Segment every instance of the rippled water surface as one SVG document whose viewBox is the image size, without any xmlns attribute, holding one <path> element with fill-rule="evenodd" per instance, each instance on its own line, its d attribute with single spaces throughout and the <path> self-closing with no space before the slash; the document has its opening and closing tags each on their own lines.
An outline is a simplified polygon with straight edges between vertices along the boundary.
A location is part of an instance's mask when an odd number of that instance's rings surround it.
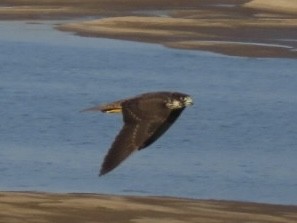
<svg viewBox="0 0 297 223">
<path fill-rule="evenodd" d="M 50 24 L 46 23 L 37 24 L 25 22 L 0 22 L 0 167 L 0 190 L 26 190 L 60 192 L 78 192 L 174 196 L 196 198 L 227 199 L 290 204 L 297 204 L 297 111 L 297 60 L 281 59 L 264 59 L 231 57 L 202 52 L 170 49 L 155 45 L 95 38 L 85 38 L 54 30 Z M 111 173 L 103 177 L 98 177 L 99 166 L 107 150 L 121 126 L 121 116 L 98 113 L 79 113 L 81 109 L 98 104 L 136 95 L 145 92 L 159 90 L 181 91 L 192 95 L 196 104 L 185 110 L 181 117 L 163 137 L 147 149 L 135 154 Z"/>
</svg>

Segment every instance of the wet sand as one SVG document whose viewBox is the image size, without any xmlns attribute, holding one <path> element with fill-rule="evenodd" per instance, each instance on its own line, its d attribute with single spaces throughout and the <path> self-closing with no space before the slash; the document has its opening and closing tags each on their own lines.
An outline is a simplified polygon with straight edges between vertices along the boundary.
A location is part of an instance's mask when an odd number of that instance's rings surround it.
<svg viewBox="0 0 297 223">
<path fill-rule="evenodd" d="M 108 195 L 88 194 L 57 194 L 43 193 L 21 192 L 0 192 L 0 223 L 21 223 L 28 222 L 32 223 L 36 222 L 40 223 L 53 222 L 57 223 L 70 222 L 74 223 L 95 222 L 124 223 L 128 222 L 141 223 L 195 223 L 199 222 L 208 223 L 221 223 L 225 222 L 232 223 L 250 222 L 257 223 L 295 223 L 297 220 L 297 206 L 289 206 L 241 202 L 206 200 L 196 200 L 160 197 L 113 196 Z"/>
<path fill-rule="evenodd" d="M 268 4 L 266 0 L 214 0 L 210 1 L 204 0 L 195 1 L 169 0 L 158 1 L 154 0 L 131 1 L 123 0 L 108 1 L 104 0 L 87 0 L 83 2 L 72 2 L 68 0 L 41 0 L 37 2 L 32 0 L 4 0 L 0 9 L 0 19 L 72 19 L 85 18 L 87 21 L 71 22 L 57 25 L 57 29 L 74 33 L 83 36 L 101 37 L 153 43 L 157 43 L 169 47 L 183 49 L 202 50 L 236 56 L 255 57 L 274 57 L 297 58 L 297 1 L 291 0 L 278 1 L 272 0 Z"/>
</svg>

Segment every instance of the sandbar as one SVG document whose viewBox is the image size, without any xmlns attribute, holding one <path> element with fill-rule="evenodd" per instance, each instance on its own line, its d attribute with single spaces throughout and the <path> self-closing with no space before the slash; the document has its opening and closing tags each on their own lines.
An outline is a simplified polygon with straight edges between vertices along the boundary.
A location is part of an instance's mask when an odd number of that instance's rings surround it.
<svg viewBox="0 0 297 223">
<path fill-rule="evenodd" d="M 30 0 L 3 0 L 0 6 L 0 20 L 68 19 L 70 21 L 56 25 L 57 29 L 83 36 L 101 37 L 161 44 L 167 47 L 190 50 L 203 50 L 232 56 L 257 57 L 297 58 L 297 1 L 293 0 L 278 1 L 274 0 L 269 1 L 263 0 L 197 0 L 165 0 L 161 1 L 153 0 L 132 1 L 122 0 L 87 0 L 83 1 L 55 0 L 42 0 L 38 1 Z"/>
<path fill-rule="evenodd" d="M 258 223 L 293 223 L 297 222 L 297 206 L 266 204 L 230 201 L 200 200 L 164 197 L 115 196 L 113 195 L 88 194 L 68 194 L 48 193 L 26 192 L 0 192 L 0 223 L 22 223 L 26 222 L 35 223 L 45 223 L 49 222 L 62 223 L 88 223 L 92 222 L 103 223 L 125 223 L 129 222 L 138 223 L 195 223 L 199 222 L 208 223 L 245 223 L 249 222 Z"/>
</svg>

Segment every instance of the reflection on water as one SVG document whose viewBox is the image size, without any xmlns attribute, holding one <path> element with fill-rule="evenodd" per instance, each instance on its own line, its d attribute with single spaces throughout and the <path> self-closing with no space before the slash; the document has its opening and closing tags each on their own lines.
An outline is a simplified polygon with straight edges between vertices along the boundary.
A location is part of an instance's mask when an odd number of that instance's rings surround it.
<svg viewBox="0 0 297 223">
<path fill-rule="evenodd" d="M 297 114 L 296 61 L 285 59 L 258 59 L 230 57 L 209 53 L 169 49 L 156 45 L 101 39 L 79 37 L 53 30 L 49 24 L 26 24 L 22 22 L 1 22 L 0 53 L 0 115 L 1 119 L 0 126 L 0 190 L 30 190 L 64 192 L 85 192 L 175 196 L 197 198 L 226 199 L 297 204 L 297 170 L 296 161 L 297 153 L 296 124 Z M 176 90 L 191 94 L 195 101 L 195 105 L 187 109 L 173 127 L 158 141 L 147 149 L 135 154 L 114 171 L 103 177 L 97 177 L 100 164 L 115 135 L 121 126 L 121 116 L 115 115 L 79 113 L 81 109 L 97 104 L 131 96 L 144 92 L 158 90 Z"/>
</svg>

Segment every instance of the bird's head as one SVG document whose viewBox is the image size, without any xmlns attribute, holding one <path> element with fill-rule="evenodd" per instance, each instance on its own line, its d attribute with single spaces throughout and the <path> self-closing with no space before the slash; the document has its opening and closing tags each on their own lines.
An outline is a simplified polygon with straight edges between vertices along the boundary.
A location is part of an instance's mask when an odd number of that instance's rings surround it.
<svg viewBox="0 0 297 223">
<path fill-rule="evenodd" d="M 173 92 L 166 102 L 166 106 L 170 109 L 180 109 L 190 105 L 193 105 L 193 101 L 191 97 L 189 95 L 181 93 Z"/>
</svg>

